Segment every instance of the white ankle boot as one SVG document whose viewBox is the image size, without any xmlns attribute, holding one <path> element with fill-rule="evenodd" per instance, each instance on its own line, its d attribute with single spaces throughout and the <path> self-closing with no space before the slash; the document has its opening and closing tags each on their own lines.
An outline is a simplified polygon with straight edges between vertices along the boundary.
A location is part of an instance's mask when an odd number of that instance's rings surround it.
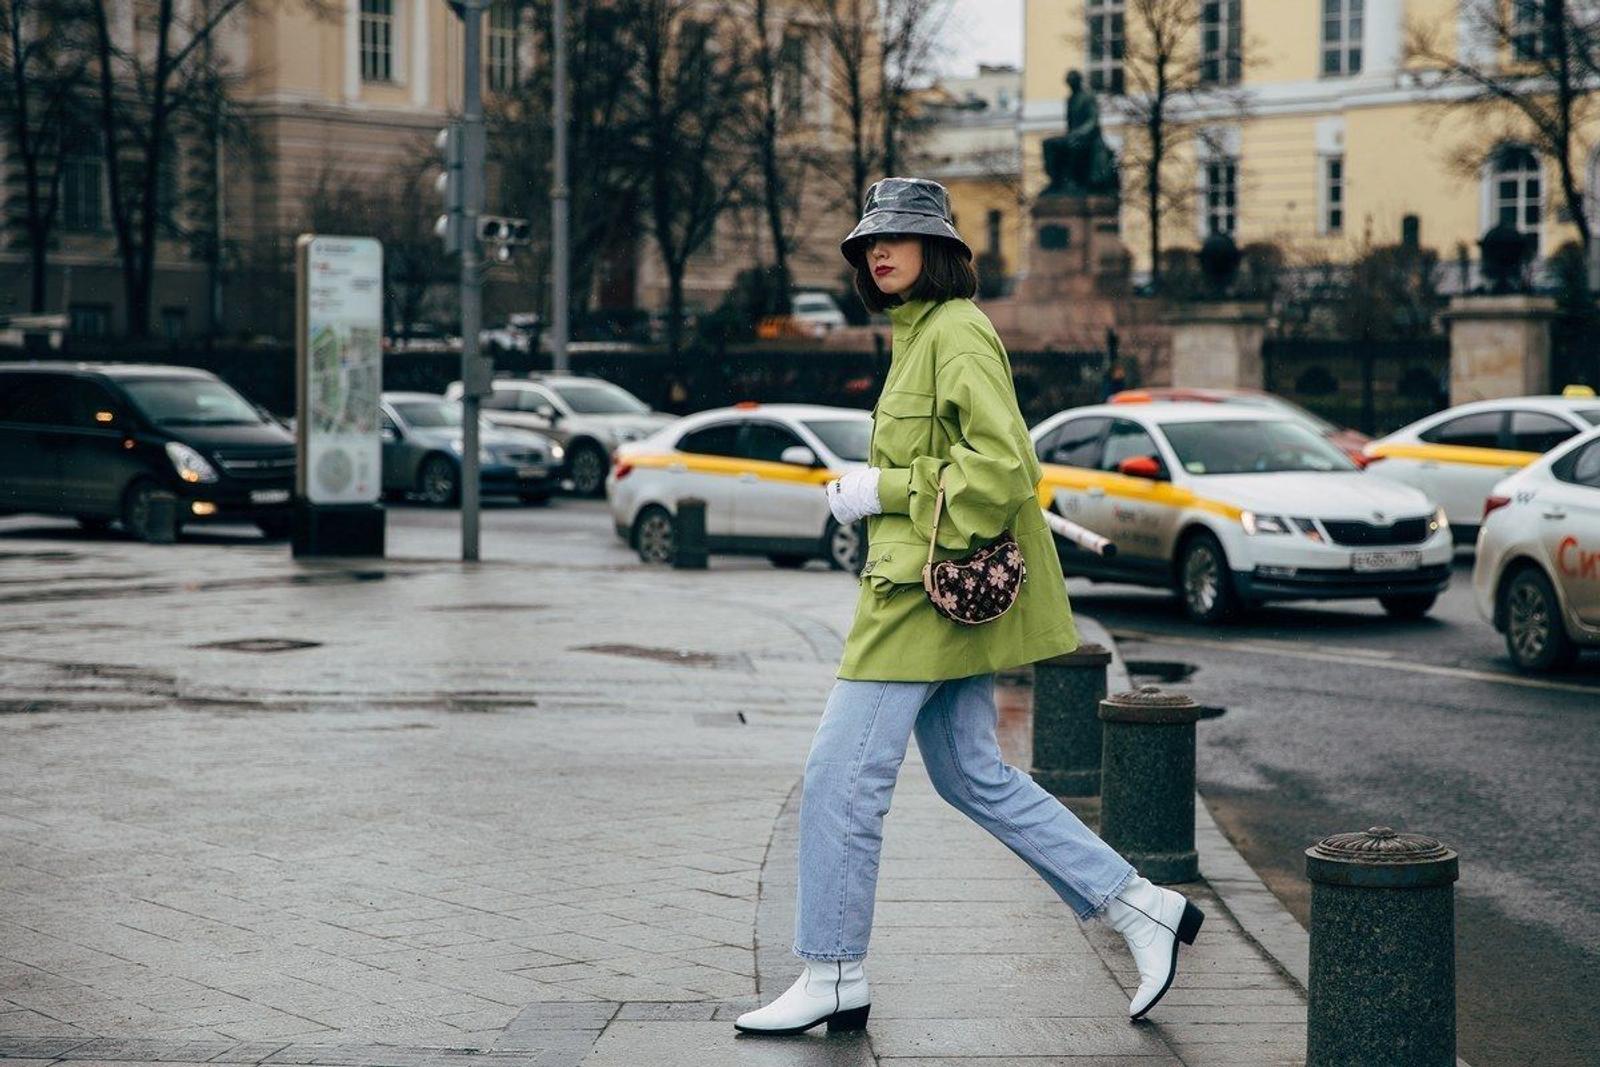
<svg viewBox="0 0 1600 1067">
<path fill-rule="evenodd" d="M 735 1022 L 736 1029 L 742 1032 L 772 1035 L 790 1035 L 802 1033 L 826 1020 L 829 1031 L 864 1029 L 870 1008 L 869 988 L 861 961 L 808 961 L 804 971 L 794 984 L 773 1003 L 742 1015 Z"/>
<path fill-rule="evenodd" d="M 1203 913 L 1179 893 L 1159 887 L 1137 875 L 1107 904 L 1106 915 L 1113 929 L 1124 936 L 1141 977 L 1141 983 L 1130 1004 L 1130 1019 L 1138 1020 L 1163 997 L 1175 977 L 1179 943 L 1192 944 L 1204 918 Z"/>
</svg>

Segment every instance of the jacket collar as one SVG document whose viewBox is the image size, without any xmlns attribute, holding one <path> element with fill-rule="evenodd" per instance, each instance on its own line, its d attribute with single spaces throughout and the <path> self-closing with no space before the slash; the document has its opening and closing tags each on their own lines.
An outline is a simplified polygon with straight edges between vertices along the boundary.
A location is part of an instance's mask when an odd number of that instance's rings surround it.
<svg viewBox="0 0 1600 1067">
<path fill-rule="evenodd" d="M 887 312 L 892 324 L 894 337 L 908 341 L 913 340 L 926 324 L 932 313 L 938 306 L 938 302 L 926 300 L 911 300 L 889 308 Z"/>
</svg>

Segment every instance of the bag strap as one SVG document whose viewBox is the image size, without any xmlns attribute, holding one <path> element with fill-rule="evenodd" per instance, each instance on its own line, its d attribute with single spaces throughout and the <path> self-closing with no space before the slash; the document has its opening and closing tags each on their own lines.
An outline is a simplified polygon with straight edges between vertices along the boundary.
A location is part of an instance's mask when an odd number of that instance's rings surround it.
<svg viewBox="0 0 1600 1067">
<path fill-rule="evenodd" d="M 941 472 L 936 499 L 928 554 L 927 565 L 931 567 L 934 561 L 938 527 L 945 495 L 944 484 L 944 476 Z"/>
</svg>

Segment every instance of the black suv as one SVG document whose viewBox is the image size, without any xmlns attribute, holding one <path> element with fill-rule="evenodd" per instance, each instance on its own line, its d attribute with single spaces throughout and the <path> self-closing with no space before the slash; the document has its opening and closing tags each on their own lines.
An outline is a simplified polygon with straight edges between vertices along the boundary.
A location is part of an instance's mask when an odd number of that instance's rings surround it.
<svg viewBox="0 0 1600 1067">
<path fill-rule="evenodd" d="M 118 519 L 130 535 L 145 540 L 151 535 L 151 495 L 164 491 L 177 495 L 178 524 L 225 520 L 254 522 L 269 538 L 288 535 L 295 462 L 295 440 L 286 429 L 215 376 L 197 369 L 165 365 L 40 363 L 0 363 L 0 512 L 39 512 L 74 516 L 86 528 L 99 529 Z"/>
</svg>

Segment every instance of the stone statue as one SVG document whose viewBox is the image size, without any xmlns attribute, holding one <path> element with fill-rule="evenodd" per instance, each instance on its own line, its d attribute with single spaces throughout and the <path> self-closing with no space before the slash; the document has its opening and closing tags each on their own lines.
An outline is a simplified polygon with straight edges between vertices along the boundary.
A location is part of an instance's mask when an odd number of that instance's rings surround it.
<svg viewBox="0 0 1600 1067">
<path fill-rule="evenodd" d="M 1066 134 L 1046 139 L 1043 144 L 1044 163 L 1051 182 L 1041 195 L 1117 195 L 1119 190 L 1116 163 L 1101 131 L 1097 97 L 1084 86 L 1081 73 L 1073 69 L 1065 80 L 1071 92 L 1065 103 Z"/>
</svg>

